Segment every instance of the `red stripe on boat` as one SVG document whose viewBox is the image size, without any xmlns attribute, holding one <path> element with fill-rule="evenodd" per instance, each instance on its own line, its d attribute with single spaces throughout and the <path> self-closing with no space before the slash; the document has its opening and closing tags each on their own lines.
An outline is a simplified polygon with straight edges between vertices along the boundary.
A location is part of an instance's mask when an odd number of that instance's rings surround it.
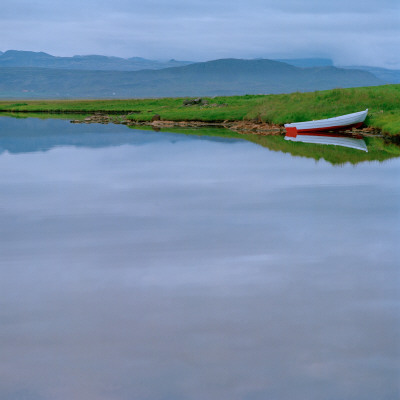
<svg viewBox="0 0 400 400">
<path fill-rule="evenodd" d="M 364 122 L 359 122 L 359 123 L 347 125 L 339 126 L 322 127 L 318 128 L 306 129 L 298 129 L 297 127 L 297 132 L 299 133 L 318 132 L 327 131 L 344 130 L 349 129 L 355 127 L 353 128 L 358 128 L 362 126 Z M 289 129 L 294 129 L 292 128 L 286 128 L 286 130 Z"/>
</svg>

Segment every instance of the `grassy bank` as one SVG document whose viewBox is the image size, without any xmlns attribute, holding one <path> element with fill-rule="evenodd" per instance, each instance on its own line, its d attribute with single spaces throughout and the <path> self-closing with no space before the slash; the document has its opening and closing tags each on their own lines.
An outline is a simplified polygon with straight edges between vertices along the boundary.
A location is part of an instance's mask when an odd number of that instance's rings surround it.
<svg viewBox="0 0 400 400">
<path fill-rule="evenodd" d="M 329 90 L 304 93 L 298 93 L 275 95 L 253 95 L 207 98 L 208 105 L 183 106 L 183 98 L 142 99 L 122 100 L 64 100 L 44 101 L 40 100 L 32 101 L 0 101 L 0 112 L 30 112 L 76 114 L 91 114 L 95 112 L 126 115 L 131 119 L 138 121 L 149 121 L 155 114 L 159 114 L 162 119 L 169 120 L 229 121 L 254 119 L 275 124 L 333 117 L 339 115 L 369 109 L 369 113 L 365 125 L 381 129 L 384 133 L 395 135 L 400 134 L 400 85 L 385 85 L 383 86 Z"/>
</svg>

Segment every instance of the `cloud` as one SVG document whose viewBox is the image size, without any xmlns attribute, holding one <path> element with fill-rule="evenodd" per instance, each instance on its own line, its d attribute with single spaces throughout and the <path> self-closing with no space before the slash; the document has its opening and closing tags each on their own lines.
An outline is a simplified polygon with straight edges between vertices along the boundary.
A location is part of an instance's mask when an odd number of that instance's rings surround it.
<svg viewBox="0 0 400 400">
<path fill-rule="evenodd" d="M 161 0 L 139 1 L 117 0 L 113 2 L 94 0 L 80 2 L 76 0 L 55 2 L 48 0 L 36 1 L 18 0 L 14 2 L 7 1 L 2 5 L 1 28 L 3 51 L 9 49 L 22 49 L 47 52 L 58 55 L 90 54 L 94 53 L 126 57 L 139 56 L 151 58 L 170 58 L 206 60 L 224 57 L 295 57 L 330 56 L 342 64 L 397 65 L 400 69 L 400 56 L 398 52 L 400 32 L 400 6 L 397 0 L 384 0 L 377 4 L 371 0 L 326 2 L 311 0 L 301 2 L 290 0 L 280 2 L 255 0 L 245 1 L 186 1 L 182 0 L 170 1 Z"/>
</svg>

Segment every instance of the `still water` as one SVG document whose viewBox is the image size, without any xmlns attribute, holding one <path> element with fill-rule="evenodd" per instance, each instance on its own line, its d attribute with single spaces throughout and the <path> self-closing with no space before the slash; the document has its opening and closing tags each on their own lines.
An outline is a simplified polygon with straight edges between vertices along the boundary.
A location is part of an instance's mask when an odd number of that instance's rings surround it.
<svg viewBox="0 0 400 400">
<path fill-rule="evenodd" d="M 68 121 L 0 118 L 0 399 L 5 400 L 276 400 L 399 399 L 400 355 L 400 158 L 335 166 L 330 163 L 271 150 L 249 141 L 230 138 L 134 130 L 118 125 L 72 125 Z"/>
</svg>

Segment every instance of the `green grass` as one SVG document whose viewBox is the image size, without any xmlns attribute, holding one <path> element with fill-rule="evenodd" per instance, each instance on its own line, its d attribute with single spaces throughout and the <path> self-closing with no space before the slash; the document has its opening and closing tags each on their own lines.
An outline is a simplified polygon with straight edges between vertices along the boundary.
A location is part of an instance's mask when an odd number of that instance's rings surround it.
<svg viewBox="0 0 400 400">
<path fill-rule="evenodd" d="M 159 114 L 164 120 L 191 120 L 214 121 L 235 120 L 242 120 L 254 106 L 266 96 L 235 96 L 229 97 L 207 98 L 211 105 L 205 106 L 183 106 L 183 98 L 140 99 L 124 100 L 52 100 L 44 101 L 34 100 L 19 104 L 4 101 L 0 101 L 0 112 L 7 112 L 77 113 L 87 114 L 89 113 L 98 112 L 127 115 L 131 119 L 139 121 L 150 121 L 154 114 Z"/>
<path fill-rule="evenodd" d="M 53 119 L 76 120 L 83 120 L 85 117 L 90 115 L 90 113 L 85 114 L 79 113 L 73 114 L 75 113 L 52 113 L 26 112 L 0 112 L 0 116 L 17 118 L 22 119 L 30 118 L 47 119 Z"/>
<path fill-rule="evenodd" d="M 89 114 L 97 112 L 126 115 L 131 119 L 137 121 L 150 121 L 154 114 L 159 114 L 163 120 L 187 121 L 191 120 L 208 121 L 234 121 L 258 119 L 269 123 L 280 124 L 333 117 L 338 115 L 360 111 L 368 108 L 369 112 L 365 125 L 378 128 L 388 135 L 400 135 L 400 84 L 370 87 L 328 90 L 304 93 L 297 93 L 274 95 L 252 95 L 206 98 L 210 104 L 206 106 L 195 105 L 191 106 L 183 106 L 183 98 L 138 99 L 126 100 L 36 100 L 17 103 L 9 101 L 0 101 L 0 112 L 32 112 L 73 114 Z"/>
<path fill-rule="evenodd" d="M 264 121 L 282 124 L 292 121 L 300 122 L 309 120 L 327 118 L 363 110 L 369 108 L 369 113 L 364 125 L 378 128 L 386 133 L 395 135 L 400 133 L 400 85 L 385 85 L 381 86 L 360 88 L 338 89 L 305 93 L 295 93 L 288 95 L 274 95 L 266 96 L 260 104 L 255 107 L 247 116 L 247 118 L 253 118 L 259 115 Z"/>
</svg>

